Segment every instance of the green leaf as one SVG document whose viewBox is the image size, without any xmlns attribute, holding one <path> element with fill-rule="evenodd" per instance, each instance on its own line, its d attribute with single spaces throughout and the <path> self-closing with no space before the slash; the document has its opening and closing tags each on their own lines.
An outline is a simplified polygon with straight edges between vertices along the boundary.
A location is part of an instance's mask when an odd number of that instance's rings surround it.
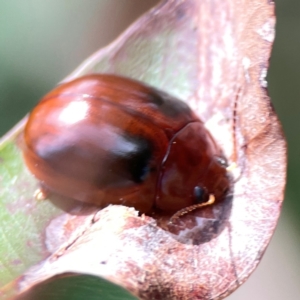
<svg viewBox="0 0 300 300">
<path fill-rule="evenodd" d="M 33 289 L 18 298 L 20 300 L 52 300 L 56 299 L 63 300 L 80 300 L 84 299 L 93 300 L 103 299 L 108 300 L 136 300 L 136 298 L 123 288 L 108 281 L 102 278 L 88 275 L 77 275 L 65 275 L 65 277 L 59 277 L 54 280 L 51 279 L 35 286 Z"/>
<path fill-rule="evenodd" d="M 24 164 L 17 140 L 9 140 L 0 144 L 0 182 L 1 186 L 0 193 L 0 220 L 1 224 L 0 231 L 0 286 L 4 285 L 24 272 L 27 268 L 48 256 L 44 243 L 44 231 L 50 220 L 61 213 L 61 210 L 54 206 L 51 202 L 46 201 L 36 202 L 33 196 L 38 187 L 38 183 L 27 170 Z"/>
</svg>

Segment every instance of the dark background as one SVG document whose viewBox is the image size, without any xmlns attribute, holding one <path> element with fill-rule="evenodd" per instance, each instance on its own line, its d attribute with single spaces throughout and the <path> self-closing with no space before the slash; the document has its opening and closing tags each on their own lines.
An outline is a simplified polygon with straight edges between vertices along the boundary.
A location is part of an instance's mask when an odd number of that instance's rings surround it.
<svg viewBox="0 0 300 300">
<path fill-rule="evenodd" d="M 0 137 L 13 126 L 37 103 L 38 99 L 72 71 L 86 58 L 97 50 L 110 42 L 141 14 L 158 1 L 152 0 L 74 0 L 70 1 L 54 0 L 0 0 Z M 270 95 L 283 126 L 289 147 L 288 181 L 284 206 L 278 229 L 262 264 L 244 287 L 238 290 L 230 299 L 273 299 L 297 299 L 300 294 L 300 260 L 298 255 L 300 251 L 300 186 L 299 182 L 300 174 L 300 31 L 300 0 L 276 0 L 277 20 L 277 32 L 268 77 Z"/>
</svg>

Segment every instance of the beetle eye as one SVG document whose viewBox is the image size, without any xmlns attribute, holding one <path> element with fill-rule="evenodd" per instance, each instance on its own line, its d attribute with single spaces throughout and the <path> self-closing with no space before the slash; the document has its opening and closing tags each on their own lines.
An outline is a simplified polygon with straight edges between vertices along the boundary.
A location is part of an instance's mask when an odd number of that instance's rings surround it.
<svg viewBox="0 0 300 300">
<path fill-rule="evenodd" d="M 197 185 L 194 189 L 194 194 L 195 202 L 196 204 L 200 204 L 207 201 L 208 194 L 207 193 L 206 189 L 202 187 L 198 186 Z"/>
<path fill-rule="evenodd" d="M 222 166 L 226 168 L 227 166 L 228 168 L 228 165 L 227 160 L 223 157 L 219 156 L 215 156 L 216 161 Z"/>
</svg>

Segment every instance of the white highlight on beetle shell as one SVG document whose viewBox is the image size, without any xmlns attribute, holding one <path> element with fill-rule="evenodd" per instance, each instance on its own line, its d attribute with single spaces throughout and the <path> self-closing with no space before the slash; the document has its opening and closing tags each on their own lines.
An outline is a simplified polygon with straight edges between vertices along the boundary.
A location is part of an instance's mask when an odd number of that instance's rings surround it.
<svg viewBox="0 0 300 300">
<path fill-rule="evenodd" d="M 59 117 L 58 117 L 60 121 L 66 124 L 73 124 L 86 118 L 89 106 L 86 101 L 72 101 L 65 107 L 59 115 Z"/>
</svg>

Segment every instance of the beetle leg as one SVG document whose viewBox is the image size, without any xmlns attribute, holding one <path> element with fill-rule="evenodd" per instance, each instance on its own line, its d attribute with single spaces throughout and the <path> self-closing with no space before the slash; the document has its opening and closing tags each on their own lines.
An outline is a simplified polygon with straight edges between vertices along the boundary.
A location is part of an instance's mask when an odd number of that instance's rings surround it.
<svg viewBox="0 0 300 300">
<path fill-rule="evenodd" d="M 212 193 L 211 195 L 210 193 L 208 201 L 203 203 L 197 204 L 190 206 L 189 206 L 178 211 L 170 218 L 170 223 L 175 223 L 173 222 L 182 216 L 190 212 L 199 208 L 200 208 L 211 205 L 215 202 L 215 197 Z"/>
<path fill-rule="evenodd" d="M 42 201 L 47 199 L 49 193 L 45 188 L 41 187 L 39 187 L 34 193 L 34 195 L 33 195 L 36 200 L 38 201 Z"/>
</svg>

